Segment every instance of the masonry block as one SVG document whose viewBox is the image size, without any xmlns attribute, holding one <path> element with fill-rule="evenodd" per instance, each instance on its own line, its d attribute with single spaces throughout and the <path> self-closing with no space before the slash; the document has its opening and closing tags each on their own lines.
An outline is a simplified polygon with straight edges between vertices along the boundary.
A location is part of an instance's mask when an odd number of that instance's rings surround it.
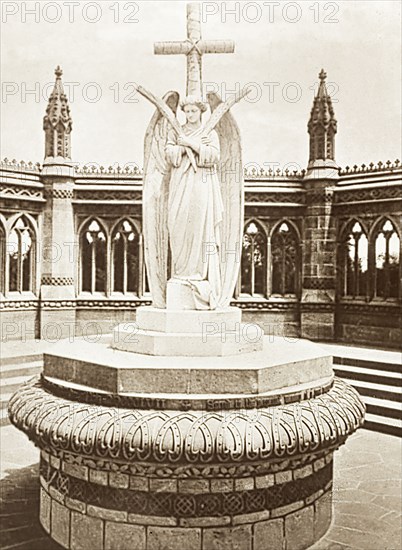
<svg viewBox="0 0 402 550">
<path fill-rule="evenodd" d="M 268 520 L 257 523 L 254 528 L 254 550 L 281 550 L 285 548 L 284 531 L 284 519 L 277 519 L 275 520 Z"/>
<path fill-rule="evenodd" d="M 70 547 L 69 546 L 70 534 L 70 517 L 71 513 L 69 509 L 64 506 L 53 500 L 52 502 L 51 521 L 51 534 L 52 538 L 62 546 L 66 548 Z"/>
<path fill-rule="evenodd" d="M 101 519 L 88 516 L 73 511 L 71 514 L 71 550 L 103 549 L 103 535 L 104 521 Z"/>
<path fill-rule="evenodd" d="M 127 524 L 117 524 L 107 521 L 105 525 L 105 550 L 145 550 L 146 546 L 146 528 L 142 526 Z"/>
</svg>

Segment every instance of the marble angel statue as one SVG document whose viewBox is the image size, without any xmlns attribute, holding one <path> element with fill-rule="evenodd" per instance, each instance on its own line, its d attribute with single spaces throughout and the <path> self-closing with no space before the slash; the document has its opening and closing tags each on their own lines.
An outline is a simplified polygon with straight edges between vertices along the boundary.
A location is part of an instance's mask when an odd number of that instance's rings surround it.
<svg viewBox="0 0 402 550">
<path fill-rule="evenodd" d="M 184 286 L 192 297 L 192 302 L 173 307 L 180 309 L 214 309 L 227 307 L 232 298 L 237 279 L 240 262 L 243 222 L 243 174 L 239 130 L 229 110 L 232 105 L 246 94 L 248 90 L 223 103 L 217 94 L 207 94 L 212 115 L 204 125 L 201 117 L 208 107 L 198 96 L 190 95 L 180 102 L 177 92 L 168 92 L 161 101 L 139 85 L 138 91 L 155 104 L 157 109 L 148 127 L 145 138 L 143 200 L 143 226 L 146 268 L 154 307 L 161 308 L 172 307 L 167 299 L 167 288 L 173 283 Z M 176 115 L 179 104 L 186 117 L 185 125 L 180 125 Z"/>
</svg>

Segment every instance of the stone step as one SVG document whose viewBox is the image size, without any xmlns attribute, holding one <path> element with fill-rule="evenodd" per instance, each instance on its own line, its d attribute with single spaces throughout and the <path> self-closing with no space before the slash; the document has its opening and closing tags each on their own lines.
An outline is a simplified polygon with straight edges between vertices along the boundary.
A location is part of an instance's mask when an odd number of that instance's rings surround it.
<svg viewBox="0 0 402 550">
<path fill-rule="evenodd" d="M 356 380 L 376 383 L 402 387 L 402 374 L 399 372 L 390 371 L 361 367 L 350 365 L 334 365 L 334 369 L 337 375 L 337 376 L 350 380 Z"/>
<path fill-rule="evenodd" d="M 43 366 L 43 353 L 32 350 L 25 354 L 23 354 L 25 342 L 18 348 L 13 348 L 3 353 L 0 359 L 0 427 L 5 426 L 10 424 L 7 411 L 8 402 L 15 390 L 34 376 L 42 372 Z"/>
<path fill-rule="evenodd" d="M 370 397 L 398 402 L 402 401 L 401 391 L 398 387 L 389 385 L 382 384 L 378 384 L 374 382 L 369 382 L 357 380 L 347 379 L 350 384 L 364 397 L 366 396 Z"/>
<path fill-rule="evenodd" d="M 371 430 L 402 437 L 401 410 L 401 391 L 402 381 L 401 354 L 395 352 L 332 345 L 326 346 L 326 350 L 333 350 L 334 369 L 337 376 L 346 380 L 359 392 L 367 408 L 365 427 Z"/>
<path fill-rule="evenodd" d="M 8 401 L 9 401 L 13 394 L 12 390 L 11 392 L 6 393 L 6 392 L 0 395 L 0 410 L 7 410 Z"/>
<path fill-rule="evenodd" d="M 0 390 L 1 402 L 3 401 L 3 397 L 7 395 L 11 396 L 19 387 L 32 378 L 31 374 L 22 376 L 18 376 L 11 378 L 6 378 L 2 380 L 0 386 Z"/>
<path fill-rule="evenodd" d="M 3 426 L 5 426 L 11 424 L 10 420 L 8 416 L 7 405 L 3 407 L 3 405 L 1 402 L 0 413 L 0 427 Z"/>
<path fill-rule="evenodd" d="M 0 359 L 0 370 L 2 371 L 5 366 L 18 365 L 39 361 L 43 361 L 43 353 L 33 353 L 23 354 L 23 347 L 18 354 L 16 351 L 15 353 L 6 355 L 2 355 Z"/>
<path fill-rule="evenodd" d="M 372 359 L 365 359 L 361 357 L 354 357 L 351 353 L 350 356 L 347 352 L 342 356 L 336 355 L 336 353 L 333 354 L 333 359 L 334 365 L 343 367 L 345 365 L 377 370 L 400 373 L 401 371 L 402 355 L 395 352 L 389 352 L 389 360 L 385 361 Z M 370 353 L 367 353 L 367 357 L 375 354 L 370 349 Z M 330 346 L 324 346 L 327 351 L 331 351 Z M 382 352 L 383 354 L 388 352 Z"/>
<path fill-rule="evenodd" d="M 397 419 L 386 417 L 367 412 L 365 418 L 365 422 L 363 427 L 369 430 L 383 433 L 396 436 L 398 437 L 402 437 L 402 422 Z"/>
<path fill-rule="evenodd" d="M 5 380 L 19 376 L 25 376 L 38 374 L 42 371 L 43 367 L 43 359 L 35 361 L 27 362 L 21 362 L 9 364 L 1 365 L 0 370 L 0 380 Z M 0 383 L 3 384 L 3 382 Z"/>
<path fill-rule="evenodd" d="M 368 412 L 374 414 L 378 416 L 384 416 L 390 418 L 402 420 L 402 408 L 401 404 L 394 401 L 365 396 L 363 396 L 363 400 L 366 405 Z"/>
</svg>

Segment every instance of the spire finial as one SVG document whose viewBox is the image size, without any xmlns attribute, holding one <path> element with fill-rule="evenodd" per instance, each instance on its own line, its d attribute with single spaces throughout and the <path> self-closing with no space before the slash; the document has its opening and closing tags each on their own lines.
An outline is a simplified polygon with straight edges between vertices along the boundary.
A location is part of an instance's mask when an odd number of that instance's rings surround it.
<svg viewBox="0 0 402 550">
<path fill-rule="evenodd" d="M 58 157 L 67 159 L 71 158 L 71 139 L 72 121 L 67 97 L 64 92 L 63 85 L 61 78 L 63 72 L 59 64 L 55 70 L 56 79 L 53 90 L 50 96 L 44 120 L 45 140 L 45 158 Z"/>
<path fill-rule="evenodd" d="M 55 74 L 57 79 L 61 79 L 61 77 L 63 73 L 62 69 L 61 69 L 60 65 L 58 65 L 55 70 Z"/>
<path fill-rule="evenodd" d="M 328 74 L 322 68 L 318 76 L 319 76 L 320 83 L 314 99 L 310 117 L 308 124 L 308 131 L 310 135 L 310 146 L 309 167 L 316 161 L 335 161 L 334 156 L 334 146 L 335 136 L 337 129 L 337 125 L 330 95 L 327 90 L 325 80 Z"/>
</svg>

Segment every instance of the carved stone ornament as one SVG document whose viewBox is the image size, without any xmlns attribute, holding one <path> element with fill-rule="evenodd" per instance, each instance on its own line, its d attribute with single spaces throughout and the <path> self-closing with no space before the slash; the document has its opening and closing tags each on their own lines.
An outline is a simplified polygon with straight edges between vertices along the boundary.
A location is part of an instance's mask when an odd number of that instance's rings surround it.
<svg viewBox="0 0 402 550">
<path fill-rule="evenodd" d="M 83 456 L 110 458 L 131 462 L 140 461 L 163 463 L 245 462 L 271 458 L 283 458 L 311 453 L 342 444 L 349 435 L 362 425 L 364 416 L 364 407 L 356 391 L 340 379 L 335 379 L 334 385 L 327 393 L 305 401 L 257 410 L 239 411 L 169 411 L 114 408 L 91 405 L 58 397 L 45 390 L 39 380 L 33 379 L 20 389 L 9 402 L 9 415 L 12 422 L 17 428 L 25 432 L 38 447 L 77 453 Z"/>
</svg>

